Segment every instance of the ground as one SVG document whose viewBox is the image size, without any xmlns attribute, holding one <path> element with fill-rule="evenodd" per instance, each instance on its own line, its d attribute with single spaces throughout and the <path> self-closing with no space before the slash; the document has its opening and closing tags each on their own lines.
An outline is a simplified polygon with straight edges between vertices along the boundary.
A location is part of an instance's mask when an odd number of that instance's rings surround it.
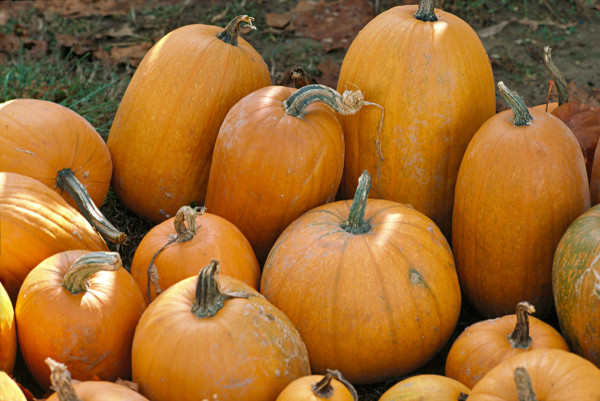
<svg viewBox="0 0 600 401">
<path fill-rule="evenodd" d="M 377 14 L 397 5 L 416 3 L 411 0 L 325 0 L 303 1 L 279 0 L 243 0 L 237 1 L 193 0 L 99 0 L 95 1 L 48 0 L 21 2 L 0 2 L 0 102 L 21 97 L 32 97 L 54 101 L 70 107 L 88 119 L 106 140 L 119 102 L 136 67 L 147 50 L 166 33 L 183 25 L 200 23 L 224 26 L 236 15 L 247 14 L 254 17 L 256 30 L 244 33 L 244 37 L 258 50 L 269 66 L 273 84 L 290 85 L 289 70 L 298 66 L 305 68 L 320 83 L 335 87 L 341 63 L 348 47 L 359 30 Z M 550 78 L 542 62 L 542 48 L 551 45 L 553 58 L 568 80 L 571 98 L 600 107 L 600 0 L 440 0 L 438 6 L 464 19 L 479 35 L 491 61 L 496 82 L 501 80 L 520 93 L 528 106 L 546 102 Z M 138 243 L 152 225 L 125 209 L 111 191 L 102 210 L 116 225 L 127 233 L 132 240 L 120 249 L 125 265 L 129 264 Z M 361 400 L 374 401 L 397 380 L 358 388 Z M 38 397 L 42 396 L 19 359 L 15 375 Z M 449 346 L 418 373 L 443 373 L 444 358 Z M 453 338 L 479 317 L 465 305 Z M 498 111 L 506 107 L 498 97 Z"/>
</svg>

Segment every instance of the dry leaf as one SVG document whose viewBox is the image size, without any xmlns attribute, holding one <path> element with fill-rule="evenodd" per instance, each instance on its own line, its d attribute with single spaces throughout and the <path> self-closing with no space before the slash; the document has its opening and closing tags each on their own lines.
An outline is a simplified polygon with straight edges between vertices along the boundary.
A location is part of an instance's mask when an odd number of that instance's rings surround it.
<svg viewBox="0 0 600 401">
<path fill-rule="evenodd" d="M 127 47 L 113 47 L 110 51 L 110 57 L 113 61 L 122 62 L 126 61 L 134 68 L 138 66 L 142 59 L 148 51 L 152 46 L 152 42 L 145 42 L 138 45 Z"/>
<path fill-rule="evenodd" d="M 134 36 L 134 32 L 130 25 L 128 24 L 124 24 L 119 27 L 111 28 L 113 29 L 108 30 L 107 35 L 108 36 L 115 38 L 119 38 L 128 37 Z"/>
<path fill-rule="evenodd" d="M 20 41 L 15 35 L 9 34 L 0 33 L 0 52 L 5 52 L 10 53 L 14 51 L 19 50 L 20 46 Z"/>
<path fill-rule="evenodd" d="M 321 76 L 318 78 L 318 82 L 323 85 L 335 88 L 337 87 L 341 63 L 337 62 L 331 57 L 327 57 L 317 65 L 317 70 L 321 72 Z"/>
<path fill-rule="evenodd" d="M 276 14 L 278 13 L 268 13 L 266 16 L 266 22 L 267 26 L 275 28 L 282 29 L 290 23 L 291 19 L 290 13 Z"/>
<path fill-rule="evenodd" d="M 572 81 L 567 84 L 567 89 L 569 96 L 569 101 L 575 101 L 594 107 L 600 107 L 600 100 L 595 97 L 586 90 L 578 86 Z"/>
</svg>

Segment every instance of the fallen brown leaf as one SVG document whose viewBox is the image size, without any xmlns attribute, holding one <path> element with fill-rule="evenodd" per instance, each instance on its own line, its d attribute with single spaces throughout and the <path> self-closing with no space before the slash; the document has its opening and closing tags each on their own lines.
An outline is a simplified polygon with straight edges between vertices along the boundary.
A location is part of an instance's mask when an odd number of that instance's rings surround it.
<svg viewBox="0 0 600 401">
<path fill-rule="evenodd" d="M 290 13 L 288 12 L 282 14 L 272 13 L 268 13 L 266 16 L 266 22 L 267 26 L 274 28 L 282 29 L 283 28 L 290 23 L 291 19 Z"/>
<path fill-rule="evenodd" d="M 600 100 L 583 88 L 581 88 L 572 81 L 567 84 L 567 89 L 569 96 L 569 101 L 575 101 L 594 107 L 600 107 Z"/>
<path fill-rule="evenodd" d="M 321 76 L 318 78 L 318 82 L 323 85 L 330 87 L 335 88 L 337 87 L 340 69 L 341 65 L 337 62 L 331 57 L 327 57 L 317 65 L 317 70 L 321 72 Z"/>
<path fill-rule="evenodd" d="M 134 32 L 130 25 L 128 24 L 124 24 L 120 26 L 112 28 L 107 32 L 107 36 L 113 37 L 114 38 L 118 38 L 129 37 L 134 36 Z"/>
<path fill-rule="evenodd" d="M 110 53 L 110 57 L 112 61 L 121 62 L 126 62 L 134 68 L 138 66 L 145 55 L 152 46 L 152 42 L 145 42 L 138 45 L 127 47 L 115 47 L 111 48 Z"/>
</svg>

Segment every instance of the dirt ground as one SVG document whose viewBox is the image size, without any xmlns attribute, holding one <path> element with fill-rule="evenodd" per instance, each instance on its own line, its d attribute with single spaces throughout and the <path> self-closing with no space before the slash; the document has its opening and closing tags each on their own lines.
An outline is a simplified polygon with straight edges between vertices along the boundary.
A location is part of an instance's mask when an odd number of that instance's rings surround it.
<svg viewBox="0 0 600 401">
<path fill-rule="evenodd" d="M 258 50 L 269 66 L 273 84 L 290 85 L 289 71 L 298 65 L 309 72 L 320 83 L 336 88 L 341 63 L 348 47 L 360 29 L 378 14 L 394 6 L 417 3 L 412 0 L 308 0 L 302 1 L 280 0 L 183 0 L 99 0 L 95 1 L 47 0 L 23 2 L 0 2 L 0 91 L 6 101 L 10 97 L 40 97 L 59 102 L 69 97 L 73 87 L 59 82 L 59 90 L 45 79 L 14 82 L 17 72 L 27 67 L 33 70 L 48 60 L 64 60 L 83 69 L 80 73 L 91 79 L 84 69 L 94 65 L 98 77 L 104 69 L 112 74 L 107 113 L 86 115 L 105 138 L 126 85 L 146 51 L 165 34 L 181 25 L 203 23 L 225 26 L 234 15 L 247 14 L 254 17 L 257 30 L 245 33 L 244 37 Z M 438 6 L 466 20 L 479 35 L 490 58 L 496 82 L 501 80 L 521 95 L 530 106 L 546 102 L 550 77 L 542 62 L 542 50 L 545 45 L 552 46 L 552 57 L 567 79 L 571 98 L 600 107 L 600 0 L 440 0 Z M 121 250 L 125 265 L 129 264 L 139 240 L 152 225 L 122 210 L 117 199 L 112 194 L 102 212 L 117 219 L 120 227 L 126 226 L 133 241 Z M 416 373 L 443 373 L 444 358 L 453 339 L 467 326 L 480 319 L 468 306 L 464 305 L 459 323 L 449 344 L 435 359 Z M 358 388 L 360 400 L 375 400 L 397 380 Z M 42 393 L 29 376 L 20 358 L 14 375 L 38 398 Z M 498 96 L 498 111 L 506 108 Z M 553 92 L 551 101 L 557 98 Z"/>
</svg>

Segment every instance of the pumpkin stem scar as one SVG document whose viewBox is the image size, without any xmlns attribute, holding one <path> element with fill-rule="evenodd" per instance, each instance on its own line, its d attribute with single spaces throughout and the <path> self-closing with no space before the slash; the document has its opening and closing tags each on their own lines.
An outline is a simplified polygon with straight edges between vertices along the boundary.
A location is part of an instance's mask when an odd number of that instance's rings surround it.
<svg viewBox="0 0 600 401">
<path fill-rule="evenodd" d="M 569 96 L 568 94 L 566 80 L 564 76 L 556 66 L 553 61 L 551 57 L 551 49 L 549 46 L 545 46 L 543 56 L 545 65 L 548 70 L 553 78 L 557 89 L 558 101 L 559 106 L 565 103 L 569 102 Z"/>
<path fill-rule="evenodd" d="M 516 312 L 516 316 L 517 320 L 514 331 L 506 337 L 513 348 L 528 349 L 532 342 L 532 339 L 529 334 L 529 320 L 528 315 L 535 313 L 535 307 L 527 302 L 521 302 L 517 305 Z"/>
<path fill-rule="evenodd" d="M 244 24 L 251 29 L 256 30 L 256 27 L 252 23 L 254 20 L 254 18 L 247 15 L 242 15 L 236 17 L 225 27 L 223 31 L 216 35 L 220 39 L 224 42 L 229 44 L 233 46 L 237 46 L 238 42 L 239 33 L 243 23 Z"/>
</svg>

